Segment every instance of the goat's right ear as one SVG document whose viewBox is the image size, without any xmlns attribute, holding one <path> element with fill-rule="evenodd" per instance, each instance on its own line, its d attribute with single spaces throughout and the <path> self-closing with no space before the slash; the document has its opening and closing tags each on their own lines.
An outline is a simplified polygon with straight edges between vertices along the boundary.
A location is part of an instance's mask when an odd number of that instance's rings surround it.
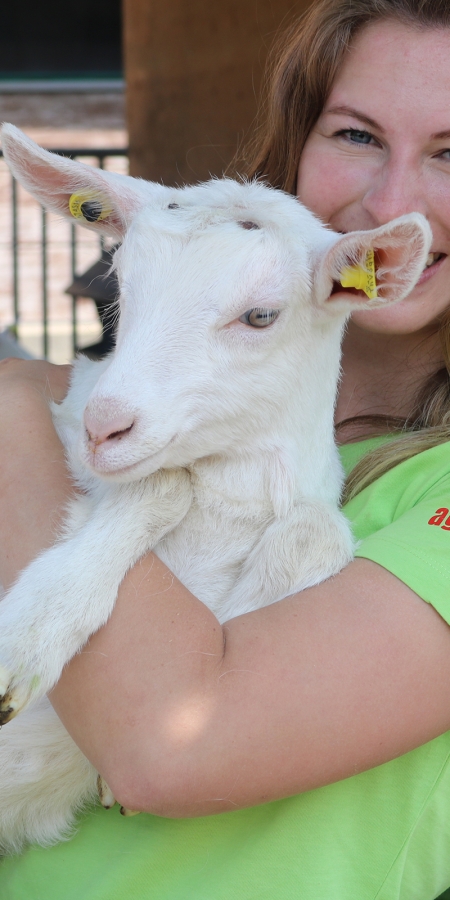
<svg viewBox="0 0 450 900">
<path fill-rule="evenodd" d="M 159 199 L 168 189 L 161 185 L 147 182 L 105 171 L 61 156 L 43 149 L 13 125 L 5 124 L 1 131 L 3 154 L 13 175 L 44 207 L 70 218 L 76 223 L 112 236 L 117 239 L 123 236 L 134 216 L 143 206 Z"/>
</svg>

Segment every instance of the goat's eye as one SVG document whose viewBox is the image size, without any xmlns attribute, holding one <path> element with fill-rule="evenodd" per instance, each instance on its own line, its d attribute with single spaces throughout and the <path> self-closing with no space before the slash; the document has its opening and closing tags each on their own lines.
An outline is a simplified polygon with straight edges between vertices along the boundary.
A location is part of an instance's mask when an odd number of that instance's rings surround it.
<svg viewBox="0 0 450 900">
<path fill-rule="evenodd" d="M 245 312 L 238 320 L 243 323 L 256 328 L 260 328 L 268 326 L 278 317 L 280 310 L 263 308 L 254 308 Z"/>
</svg>

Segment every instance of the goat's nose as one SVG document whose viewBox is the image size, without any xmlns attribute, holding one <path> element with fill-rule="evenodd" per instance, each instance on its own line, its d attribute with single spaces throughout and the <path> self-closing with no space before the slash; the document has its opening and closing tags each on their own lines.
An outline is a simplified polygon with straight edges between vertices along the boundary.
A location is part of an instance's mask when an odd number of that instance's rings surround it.
<svg viewBox="0 0 450 900">
<path fill-rule="evenodd" d="M 122 414 L 109 417 L 103 421 L 99 421 L 99 419 L 86 410 L 84 417 L 84 422 L 86 430 L 88 434 L 89 441 L 97 446 L 106 442 L 112 442 L 119 441 L 124 437 L 129 434 L 134 424 L 134 416 L 131 414 Z"/>
</svg>

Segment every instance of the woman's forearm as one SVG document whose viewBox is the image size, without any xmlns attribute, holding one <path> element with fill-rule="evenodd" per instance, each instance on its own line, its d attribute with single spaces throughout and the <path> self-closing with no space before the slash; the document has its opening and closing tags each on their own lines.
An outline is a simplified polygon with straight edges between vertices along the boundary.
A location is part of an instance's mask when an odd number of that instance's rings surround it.
<svg viewBox="0 0 450 900">
<path fill-rule="evenodd" d="M 0 364 L 0 490 L 1 504 L 0 527 L 0 582 L 5 589 L 13 582 L 19 573 L 39 552 L 52 544 L 59 529 L 64 508 L 73 490 L 66 466 L 64 451 L 53 426 L 48 400 L 51 395 L 45 389 L 46 364 L 32 363 L 36 368 L 34 381 L 33 370 L 21 361 L 8 360 Z M 66 367 L 58 375 L 62 385 L 67 379 Z M 28 377 L 23 375 L 24 370 L 30 372 Z"/>
<path fill-rule="evenodd" d="M 166 816 L 198 816 L 254 805 L 313 789 L 383 763 L 432 739 L 450 728 L 450 629 L 437 612 L 388 572 L 370 561 L 357 560 L 335 578 L 273 605 L 236 618 L 221 628 L 214 616 L 174 578 L 161 561 L 150 553 L 125 577 L 111 619 L 66 668 L 51 698 L 67 729 L 125 806 Z"/>
</svg>

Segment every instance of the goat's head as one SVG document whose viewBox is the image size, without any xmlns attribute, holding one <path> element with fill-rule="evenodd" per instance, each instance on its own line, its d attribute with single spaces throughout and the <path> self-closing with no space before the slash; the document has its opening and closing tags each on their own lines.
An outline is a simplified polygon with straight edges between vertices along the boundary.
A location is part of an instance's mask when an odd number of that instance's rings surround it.
<svg viewBox="0 0 450 900">
<path fill-rule="evenodd" d="M 431 240 L 430 228 L 420 214 L 412 214 L 376 230 L 340 235 L 333 233 L 292 197 L 258 183 L 240 183 L 225 179 L 178 190 L 102 171 L 44 151 L 10 125 L 2 132 L 4 153 L 15 176 L 44 205 L 87 226 L 123 241 L 114 258 L 121 287 L 117 348 L 102 371 L 85 410 L 84 460 L 103 477 L 140 478 L 163 466 L 187 465 L 200 457 L 263 446 L 265 437 L 278 429 L 283 416 L 292 432 L 308 422 L 321 419 L 321 403 L 331 415 L 339 368 L 339 344 L 343 323 L 353 309 L 393 302 L 407 296 L 423 270 Z M 375 249 L 379 298 L 370 301 L 363 292 L 339 287 L 343 267 L 363 262 L 369 249 Z"/>
</svg>

